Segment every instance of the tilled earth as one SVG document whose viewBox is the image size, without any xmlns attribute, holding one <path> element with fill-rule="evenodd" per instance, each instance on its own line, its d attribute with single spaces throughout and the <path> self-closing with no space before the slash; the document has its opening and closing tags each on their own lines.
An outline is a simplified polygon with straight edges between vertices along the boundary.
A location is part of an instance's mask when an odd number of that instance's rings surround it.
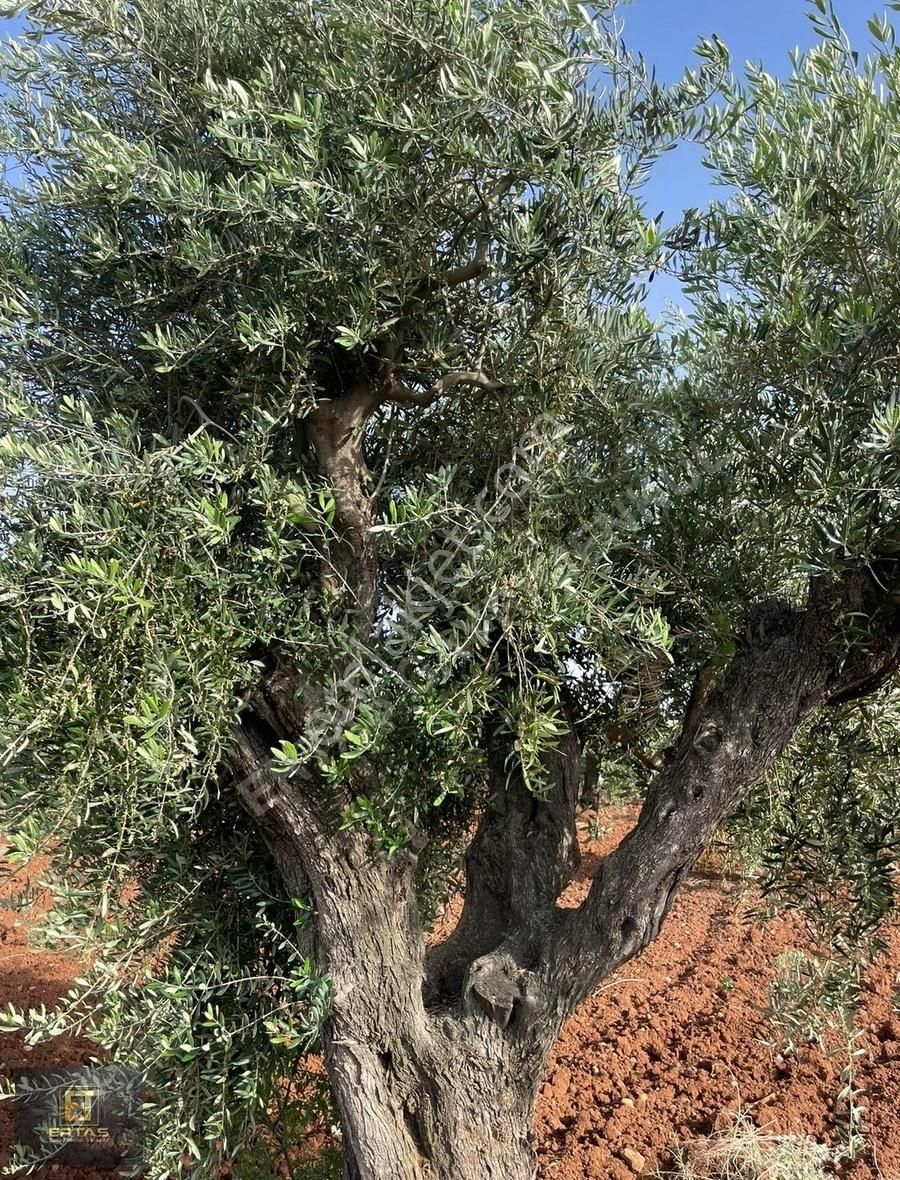
<svg viewBox="0 0 900 1180">
<path fill-rule="evenodd" d="M 752 903 L 731 880 L 716 871 L 695 872 L 674 903 L 663 937 L 607 981 L 566 1025 L 552 1058 L 540 1096 L 536 1124 L 541 1180 L 627 1180 L 665 1163 L 669 1149 L 678 1142 L 727 1125 L 733 1111 L 743 1110 L 767 1131 L 804 1133 L 827 1142 L 835 1142 L 840 1071 L 847 1057 L 808 1047 L 798 1061 L 779 1059 L 763 1042 L 771 1034 L 763 1011 L 777 956 L 804 946 L 800 925 L 786 917 L 761 924 L 751 916 Z M 847 1180 L 900 1180 L 900 1013 L 893 1005 L 900 980 L 900 928 L 888 933 L 889 950 L 867 974 L 857 1042 L 856 1085 L 861 1088 L 869 1151 L 843 1171 Z M 0 1006 L 53 1004 L 77 976 L 78 963 L 63 955 L 29 948 L 24 912 L 0 908 Z M 83 1063 L 91 1047 L 67 1036 L 29 1050 L 18 1035 L 0 1035 L 0 1076 L 19 1068 L 42 1068 Z M 600 818 L 605 831 L 601 840 L 585 840 L 583 869 L 562 900 L 574 905 L 584 896 L 599 857 L 612 848 L 634 821 L 633 809 L 608 809 Z M 57 1166 L 43 1170 L 49 1180 L 90 1180 L 111 1174 Z M 6 1161 L 13 1138 L 9 1104 L 0 1102 L 0 1161 Z"/>
<path fill-rule="evenodd" d="M 753 900 L 720 874 L 696 872 L 679 893 L 661 937 L 610 979 L 565 1026 L 542 1088 L 536 1124 L 543 1178 L 557 1180 L 622 1180 L 666 1162 L 667 1151 L 673 1144 L 728 1125 L 734 1111 L 745 1110 L 759 1126 L 773 1133 L 801 1133 L 835 1143 L 839 1074 L 848 1056 L 808 1047 L 797 1061 L 780 1059 L 763 1043 L 772 1031 L 763 1012 L 778 955 L 804 946 L 800 924 L 785 917 L 761 923 L 750 915 Z M 900 1180 L 900 1013 L 892 1005 L 900 979 L 900 928 L 889 931 L 889 950 L 866 975 L 855 1071 L 870 1149 L 867 1155 L 843 1170 L 851 1180 Z M 581 874 L 562 900 L 576 905 L 584 895 L 599 856 L 613 847 L 634 821 L 633 811 L 626 809 L 604 815 L 605 838 L 588 846 Z"/>
</svg>

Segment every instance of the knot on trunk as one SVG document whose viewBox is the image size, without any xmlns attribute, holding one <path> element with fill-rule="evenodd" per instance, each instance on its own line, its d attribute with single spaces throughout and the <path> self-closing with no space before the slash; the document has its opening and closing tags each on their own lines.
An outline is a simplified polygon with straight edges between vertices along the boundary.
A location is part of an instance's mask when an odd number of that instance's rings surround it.
<svg viewBox="0 0 900 1180">
<path fill-rule="evenodd" d="M 723 734 L 721 728 L 717 722 L 711 719 L 701 723 L 693 740 L 693 748 L 701 758 L 710 757 L 719 747 L 723 740 Z"/>
<path fill-rule="evenodd" d="M 746 630 L 742 645 L 745 650 L 764 650 L 778 640 L 795 634 L 802 621 L 802 615 L 786 599 L 774 598 L 753 605 L 748 612 Z"/>
<path fill-rule="evenodd" d="M 463 1005 L 467 1012 L 480 1011 L 505 1030 L 509 1023 L 516 1005 L 525 999 L 528 972 L 517 964 L 512 955 L 507 951 L 495 951 L 474 961 L 468 969 L 463 990 Z"/>
</svg>

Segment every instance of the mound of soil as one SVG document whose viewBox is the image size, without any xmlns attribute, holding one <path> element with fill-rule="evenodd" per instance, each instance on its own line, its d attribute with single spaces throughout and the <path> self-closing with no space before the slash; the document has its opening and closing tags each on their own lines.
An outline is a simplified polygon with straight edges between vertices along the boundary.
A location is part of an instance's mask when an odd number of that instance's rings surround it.
<svg viewBox="0 0 900 1180">
<path fill-rule="evenodd" d="M 745 1110 L 766 1131 L 804 1133 L 826 1142 L 835 1143 L 842 1058 L 809 1046 L 798 1061 L 778 1059 L 763 1043 L 769 1032 L 763 1011 L 777 956 L 805 944 L 800 924 L 786 916 L 760 925 L 751 912 L 755 901 L 719 871 L 695 871 L 676 899 L 661 938 L 607 981 L 565 1026 L 541 1089 L 536 1120 L 540 1180 L 628 1180 L 664 1164 L 673 1145 L 727 1124 L 734 1110 Z M 846 1180 L 900 1180 L 900 1013 L 891 1005 L 900 980 L 900 928 L 888 932 L 889 949 L 866 975 L 855 1081 L 862 1088 L 869 1148 L 865 1156 L 843 1169 Z M 78 975 L 78 964 L 67 956 L 29 948 L 27 911 L 0 907 L 0 1007 L 52 1005 Z M 0 1076 L 18 1069 L 83 1064 L 92 1050 L 88 1042 L 64 1036 L 30 1051 L 19 1034 L 0 1036 Z M 599 859 L 613 847 L 635 821 L 633 808 L 609 808 L 599 817 L 605 832 L 600 840 L 584 839 L 584 863 L 562 902 L 574 906 L 584 897 Z M 37 1173 L 53 1180 L 99 1180 L 111 1173 L 53 1165 Z M 14 1137 L 9 1103 L 0 1103 L 0 1162 L 7 1162 Z M 30 876 L 20 873 L 0 887 L 0 895 L 14 896 Z M 459 903 L 450 906 L 444 922 L 452 919 Z"/>
</svg>

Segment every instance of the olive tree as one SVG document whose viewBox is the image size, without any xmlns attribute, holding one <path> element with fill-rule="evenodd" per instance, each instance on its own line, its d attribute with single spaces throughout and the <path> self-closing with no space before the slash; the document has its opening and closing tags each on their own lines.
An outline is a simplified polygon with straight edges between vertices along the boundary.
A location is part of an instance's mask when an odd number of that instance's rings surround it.
<svg viewBox="0 0 900 1180">
<path fill-rule="evenodd" d="M 679 230 L 681 245 L 690 245 L 683 274 L 700 320 L 683 341 L 695 393 L 704 382 L 708 407 L 726 400 L 745 426 L 730 422 L 719 438 L 750 484 L 741 493 L 739 526 L 730 536 L 737 567 L 793 570 L 800 583 L 847 578 L 853 570 L 868 569 L 878 585 L 873 613 L 847 614 L 846 659 L 851 660 L 853 632 L 864 640 L 871 627 L 895 628 L 897 615 L 898 430 L 900 426 L 892 323 L 897 302 L 895 209 L 898 171 L 891 125 L 897 118 L 900 84 L 894 31 L 883 15 L 868 21 L 876 52 L 862 64 L 829 3 L 816 0 L 809 13 L 820 44 L 807 54 L 791 56 L 792 71 L 784 81 L 751 67 L 744 82 L 725 85 L 721 103 L 707 114 L 709 162 L 728 198 L 702 215 L 691 210 Z M 739 820 L 763 855 L 766 886 L 773 892 L 804 903 L 820 938 L 839 951 L 870 949 L 870 936 L 895 903 L 892 880 L 900 827 L 898 768 L 898 696 L 888 658 L 883 665 L 884 688 L 873 695 L 866 679 L 848 694 L 852 706 L 818 711 L 747 802 Z M 690 429 L 706 433 L 710 416 L 699 416 Z M 689 357 L 699 343 L 705 351 L 702 363 Z"/>
<path fill-rule="evenodd" d="M 833 30 L 785 89 L 758 76 L 701 113 L 728 70 L 724 46 L 710 40 L 680 85 L 663 90 L 620 42 L 614 9 L 528 0 L 137 0 L 37 0 L 27 35 L 4 50 L 4 151 L 19 163 L 5 186 L 2 228 L 2 609 L 0 651 L 3 824 L 21 857 L 40 847 L 54 855 L 52 933 L 89 955 L 90 968 L 58 1011 L 8 1015 L 33 1038 L 73 1027 L 148 1070 L 152 1175 L 216 1168 L 236 1151 L 286 1065 L 320 1041 L 340 1122 L 347 1180 L 532 1178 L 531 1113 L 545 1062 L 562 1022 L 599 981 L 657 936 L 679 884 L 711 837 L 815 714 L 886 690 L 900 652 L 896 596 L 896 415 L 889 358 L 899 350 L 892 294 L 892 110 L 872 89 L 898 72 L 892 53 L 860 78 Z M 603 862 L 578 908 L 558 904 L 579 863 L 576 822 L 587 751 L 595 774 L 629 759 L 648 779 L 635 830 Z M 642 208 L 639 188 L 658 153 L 699 132 L 738 198 L 667 231 Z M 665 331 L 642 307 L 646 280 L 680 258 L 697 305 L 691 322 Z M 425 934 L 462 863 L 464 904 L 456 927 L 440 941 Z M 855 176 L 840 205 L 821 186 Z"/>
</svg>

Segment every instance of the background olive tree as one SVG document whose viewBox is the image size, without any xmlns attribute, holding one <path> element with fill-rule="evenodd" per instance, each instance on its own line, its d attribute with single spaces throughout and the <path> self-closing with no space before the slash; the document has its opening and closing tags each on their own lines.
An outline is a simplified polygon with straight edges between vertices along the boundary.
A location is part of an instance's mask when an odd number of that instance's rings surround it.
<svg viewBox="0 0 900 1180">
<path fill-rule="evenodd" d="M 722 45 L 702 43 L 698 70 L 663 92 L 619 43 L 612 9 L 520 1 L 145 1 L 30 5 L 31 33 L 5 50 L 4 150 L 22 164 L 3 194 L 2 358 L 2 822 L 19 853 L 54 850 L 55 935 L 92 956 L 90 971 L 58 1013 L 8 1016 L 36 1037 L 74 1026 L 149 1072 L 151 1175 L 210 1170 L 238 1150 L 278 1081 L 320 1037 L 341 1125 L 347 1178 L 531 1177 L 531 1113 L 544 1062 L 563 1019 L 601 978 L 657 934 L 676 888 L 707 841 L 761 779 L 783 782 L 789 742 L 822 793 L 834 744 L 857 724 L 856 701 L 885 689 L 897 663 L 896 412 L 887 357 L 900 351 L 882 248 L 894 207 L 885 189 L 852 188 L 853 245 L 842 248 L 847 209 L 803 197 L 804 176 L 868 164 L 870 182 L 893 177 L 890 109 L 872 87 L 898 70 L 891 47 L 863 78 L 832 27 L 786 89 L 760 78 L 725 86 L 721 110 L 704 108 L 728 70 Z M 649 793 L 637 830 L 604 862 L 582 908 L 563 912 L 555 901 L 577 864 L 575 825 L 585 748 L 600 769 L 640 753 Z M 667 231 L 641 208 L 638 188 L 655 156 L 685 134 L 703 134 L 735 199 Z M 696 302 L 692 319 L 665 332 L 642 309 L 643 282 L 658 265 L 682 267 Z M 453 935 L 426 954 L 423 933 L 465 850 L 465 910 Z M 810 87 L 834 136 L 809 128 Z M 876 264 L 881 302 L 863 301 Z M 890 730 L 871 736 L 895 759 Z"/>
<path fill-rule="evenodd" d="M 897 150 L 890 128 L 898 116 L 900 69 L 893 28 L 882 16 L 868 22 L 877 52 L 862 64 L 829 5 L 810 5 L 812 24 L 823 40 L 812 52 L 792 59 L 794 69 L 784 82 L 752 69 L 743 83 L 724 86 L 720 107 L 708 114 L 710 160 L 727 198 L 702 216 L 689 213 L 681 232 L 695 245 L 683 272 L 699 321 L 682 339 L 689 355 L 701 339 L 706 360 L 691 366 L 692 382 L 706 382 L 709 405 L 725 399 L 750 429 L 728 425 L 730 461 L 746 473 L 732 511 L 739 522 L 731 537 L 739 567 L 756 566 L 790 593 L 790 576 L 834 576 L 866 564 L 876 572 L 897 555 L 900 416 L 893 317 L 898 303 Z M 891 880 L 898 840 L 898 696 L 889 685 L 878 696 L 820 714 L 746 802 L 738 822 L 744 847 L 762 857 L 768 889 L 804 904 L 828 944 L 843 951 L 864 947 L 894 902 Z M 895 591 L 886 593 L 884 616 L 897 609 Z"/>
</svg>

